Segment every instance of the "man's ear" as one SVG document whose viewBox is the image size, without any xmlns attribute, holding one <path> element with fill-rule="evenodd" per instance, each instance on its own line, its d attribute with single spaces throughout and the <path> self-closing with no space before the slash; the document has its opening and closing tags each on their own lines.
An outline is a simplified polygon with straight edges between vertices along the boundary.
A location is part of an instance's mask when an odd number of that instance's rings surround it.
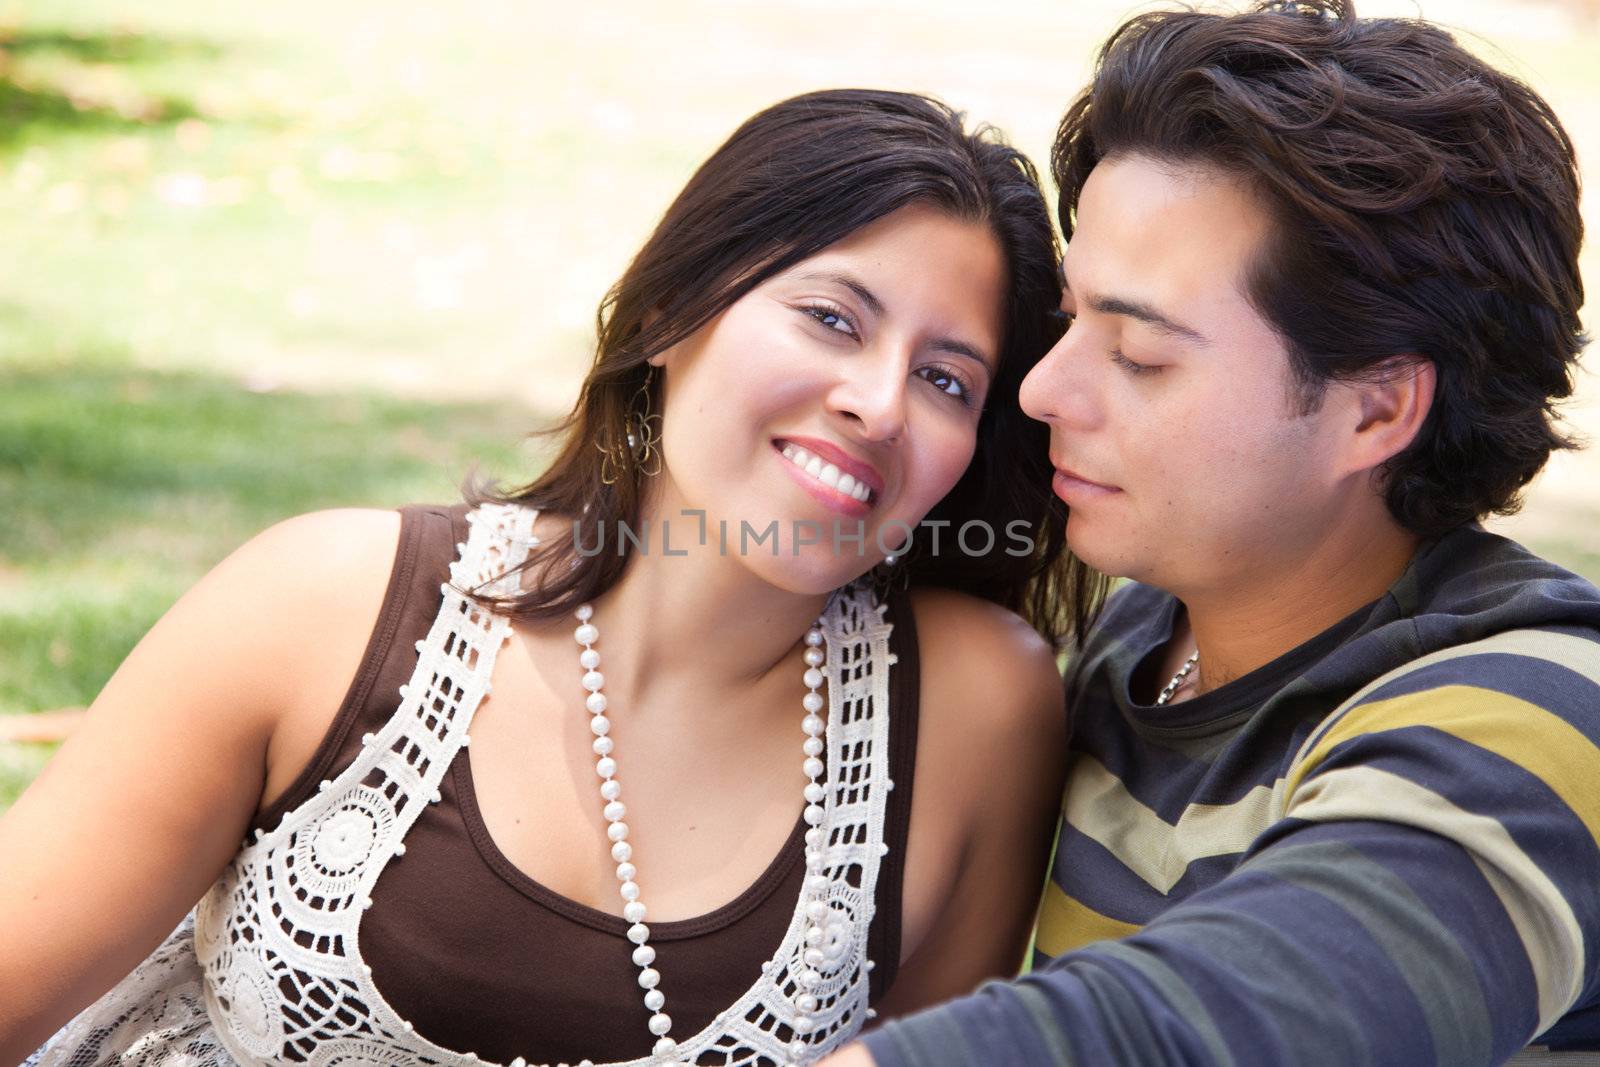
<svg viewBox="0 0 1600 1067">
<path fill-rule="evenodd" d="M 1431 409 L 1436 387 L 1437 373 L 1434 362 L 1419 355 L 1405 355 L 1386 360 L 1363 379 L 1343 384 L 1354 393 L 1356 424 L 1349 442 L 1352 470 L 1373 470 L 1405 450 L 1419 433 Z"/>
</svg>

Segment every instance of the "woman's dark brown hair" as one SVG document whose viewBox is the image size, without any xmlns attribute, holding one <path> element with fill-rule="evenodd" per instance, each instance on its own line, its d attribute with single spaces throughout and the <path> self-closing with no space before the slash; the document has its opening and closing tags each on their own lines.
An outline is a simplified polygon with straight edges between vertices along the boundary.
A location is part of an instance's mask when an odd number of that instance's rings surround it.
<svg viewBox="0 0 1600 1067">
<path fill-rule="evenodd" d="M 998 369 L 978 426 L 974 459 L 962 479 L 926 518 L 951 524 L 945 547 L 965 522 L 981 519 L 997 532 L 989 553 L 912 551 L 902 566 L 911 585 L 936 585 L 963 591 L 1015 610 L 1053 642 L 1081 630 L 1102 592 L 1101 581 L 1065 551 L 1065 506 L 1051 493 L 1047 427 L 1022 415 L 1017 392 L 1024 375 L 1060 336 L 1058 246 L 1033 165 L 986 127 L 967 133 L 961 114 L 926 96 L 886 91 L 838 90 L 805 94 L 776 104 L 748 120 L 698 169 L 599 308 L 597 357 L 571 414 L 550 432 L 562 442 L 552 465 L 531 484 L 508 491 L 468 492 L 474 498 L 514 502 L 615 530 L 617 522 L 638 523 L 645 481 L 630 464 L 614 485 L 602 484 L 600 444 L 622 440 L 630 402 L 649 379 L 647 359 L 683 341 L 763 281 L 904 206 L 922 204 L 988 227 L 1002 253 L 1007 274 L 1003 340 Z M 541 587 L 499 605 L 514 616 L 536 619 L 558 618 L 620 580 L 631 557 L 612 552 L 576 553 L 571 529 L 534 551 Z M 1035 548 L 1022 556 L 1003 533 L 1020 520 Z"/>
<path fill-rule="evenodd" d="M 1438 385 L 1430 414 L 1414 442 L 1382 471 L 1387 506 L 1399 524 L 1430 537 L 1491 513 L 1508 513 L 1553 450 L 1575 445 L 1558 427 L 1553 404 L 1571 394 L 1574 362 L 1582 349 L 1579 184 L 1572 144 L 1549 106 L 1527 86 L 1472 56 L 1441 29 L 1415 19 L 1357 18 L 1349 0 L 1266 3 L 1245 14 L 1220 15 L 1188 10 L 1145 14 L 1126 22 L 1102 49 L 1093 81 L 1064 115 L 1052 156 L 1062 226 L 1070 241 L 1078 198 L 1090 172 L 1105 157 L 1136 153 L 1169 163 L 1213 167 L 1246 179 L 1274 212 L 1275 229 L 1247 281 L 1252 302 L 1286 341 L 1303 411 L 1315 410 L 1327 382 L 1380 375 L 1404 358 L 1432 360 Z"/>
</svg>

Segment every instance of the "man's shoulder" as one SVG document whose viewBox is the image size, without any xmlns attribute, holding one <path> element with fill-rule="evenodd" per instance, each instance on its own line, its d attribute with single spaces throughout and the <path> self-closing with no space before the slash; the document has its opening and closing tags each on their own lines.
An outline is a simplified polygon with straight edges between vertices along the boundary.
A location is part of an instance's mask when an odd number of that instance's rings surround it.
<svg viewBox="0 0 1600 1067">
<path fill-rule="evenodd" d="M 1411 613 L 1418 655 L 1374 680 L 1364 701 L 1445 688 L 1459 696 L 1467 689 L 1490 691 L 1553 711 L 1569 707 L 1574 715 L 1600 716 L 1600 589 L 1587 579 L 1541 557 L 1519 543 L 1473 525 L 1454 531 L 1419 554 L 1414 569 L 1418 599 Z"/>
<path fill-rule="evenodd" d="M 1390 594 L 1396 614 L 1390 621 L 1370 628 L 1343 650 L 1348 666 L 1371 670 L 1332 711 L 1331 719 L 1366 722 L 1372 728 L 1393 730 L 1401 719 L 1444 729 L 1444 723 L 1551 720 L 1555 736 L 1571 730 L 1592 744 L 1600 740 L 1600 591 L 1592 582 L 1540 556 L 1515 541 L 1472 524 L 1455 530 L 1423 548 Z"/>
<path fill-rule="evenodd" d="M 1546 722 L 1548 736 L 1600 745 L 1600 630 L 1580 626 L 1556 625 L 1510 629 L 1442 648 L 1402 664 L 1378 677 L 1342 704 L 1333 717 L 1364 720 L 1376 729 L 1394 729 L 1402 719 L 1438 729 L 1451 722 L 1472 733 L 1496 721 L 1518 724 L 1521 730 L 1531 729 L 1534 721 Z"/>
<path fill-rule="evenodd" d="M 1521 687 L 1540 701 L 1562 702 L 1562 694 L 1585 690 L 1580 678 L 1600 678 L 1600 591 L 1592 582 L 1541 557 L 1516 542 L 1473 525 L 1458 529 L 1423 547 L 1385 596 L 1340 625 L 1345 634 L 1305 669 L 1295 691 L 1320 696 L 1328 701 L 1322 713 L 1400 693 L 1454 687 L 1515 688 L 1518 679 L 1543 678 L 1550 684 Z"/>
<path fill-rule="evenodd" d="M 1593 582 L 1541 556 L 1516 541 L 1471 524 L 1452 531 L 1419 551 L 1411 568 L 1392 592 L 1402 613 L 1414 618 L 1423 649 L 1429 651 L 1515 629 L 1563 627 L 1600 632 L 1600 590 Z"/>
</svg>

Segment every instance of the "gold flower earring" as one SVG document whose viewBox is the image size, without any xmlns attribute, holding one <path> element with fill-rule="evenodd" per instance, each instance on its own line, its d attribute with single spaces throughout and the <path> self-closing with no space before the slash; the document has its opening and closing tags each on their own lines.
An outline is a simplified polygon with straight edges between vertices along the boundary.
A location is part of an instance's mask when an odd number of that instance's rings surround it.
<svg viewBox="0 0 1600 1067">
<path fill-rule="evenodd" d="M 605 485 L 615 484 L 630 465 L 643 477 L 652 477 L 660 473 L 662 466 L 662 455 L 659 447 L 661 422 L 661 415 L 651 411 L 651 389 L 654 379 L 654 366 L 629 402 L 621 440 L 607 444 L 596 441 L 596 446 L 603 454 L 600 476 Z"/>
</svg>

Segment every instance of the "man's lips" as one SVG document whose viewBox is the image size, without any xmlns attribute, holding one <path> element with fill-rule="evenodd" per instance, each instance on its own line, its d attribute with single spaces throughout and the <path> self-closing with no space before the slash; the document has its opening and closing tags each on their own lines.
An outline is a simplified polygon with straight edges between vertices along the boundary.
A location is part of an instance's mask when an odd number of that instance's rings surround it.
<svg viewBox="0 0 1600 1067">
<path fill-rule="evenodd" d="M 1058 466 L 1052 480 L 1052 488 L 1058 496 L 1070 503 L 1072 497 L 1084 499 L 1113 495 L 1123 492 L 1119 487 L 1091 480 L 1069 469 Z"/>
<path fill-rule="evenodd" d="M 1120 491 L 1119 487 L 1106 483 L 1098 482 L 1064 466 L 1056 465 L 1056 469 L 1058 473 L 1068 478 L 1086 485 L 1110 491 Z"/>
</svg>

